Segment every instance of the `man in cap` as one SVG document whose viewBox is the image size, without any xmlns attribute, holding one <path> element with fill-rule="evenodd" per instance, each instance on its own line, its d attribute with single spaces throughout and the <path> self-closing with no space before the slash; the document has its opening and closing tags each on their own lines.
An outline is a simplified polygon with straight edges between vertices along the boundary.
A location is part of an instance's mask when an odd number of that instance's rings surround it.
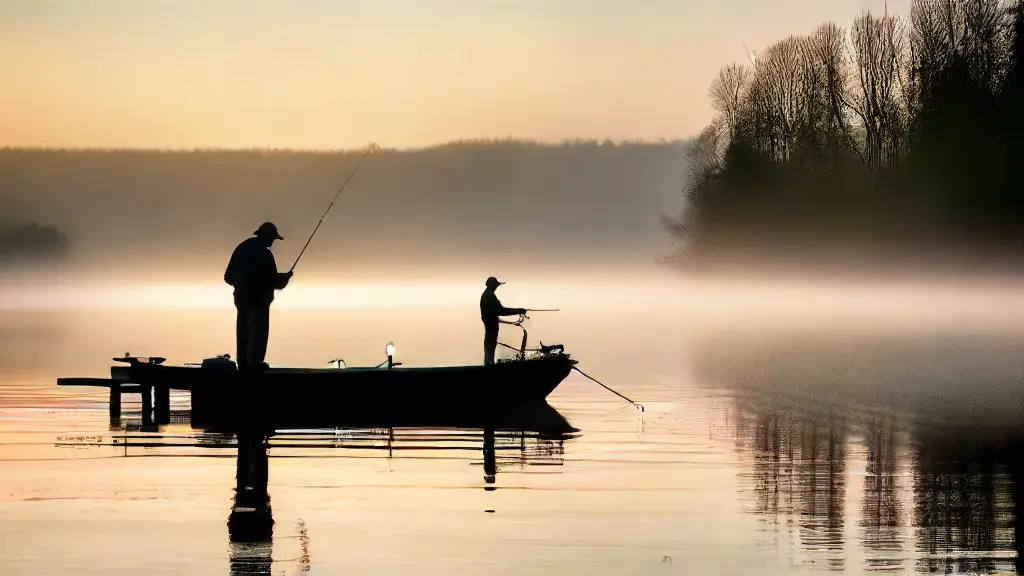
<svg viewBox="0 0 1024 576">
<path fill-rule="evenodd" d="M 486 288 L 481 297 L 480 304 L 481 318 L 485 328 L 485 335 L 484 344 L 485 358 L 484 365 L 494 364 L 494 357 L 497 345 L 499 326 L 499 317 L 526 314 L 526 308 L 507 308 L 503 306 L 496 296 L 495 290 L 505 282 L 500 282 L 494 277 L 490 277 L 485 281 Z"/>
<path fill-rule="evenodd" d="M 237 311 L 236 328 L 236 359 L 240 370 L 266 368 L 265 357 L 269 335 L 269 309 L 274 297 L 274 291 L 285 288 L 294 273 L 278 273 L 275 259 L 270 249 L 275 240 L 283 240 L 275 224 L 265 221 L 255 232 L 253 236 L 240 243 L 233 252 L 224 274 L 225 282 L 234 287 L 234 302 Z"/>
</svg>

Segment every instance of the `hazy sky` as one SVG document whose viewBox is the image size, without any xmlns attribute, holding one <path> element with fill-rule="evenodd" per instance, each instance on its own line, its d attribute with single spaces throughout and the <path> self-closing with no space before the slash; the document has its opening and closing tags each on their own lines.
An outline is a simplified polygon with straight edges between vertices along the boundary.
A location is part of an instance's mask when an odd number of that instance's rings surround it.
<svg viewBox="0 0 1024 576">
<path fill-rule="evenodd" d="M 157 0 L 0 0 L 0 145 L 92 147 L 356 147 L 372 141 L 389 146 L 416 146 L 460 138 L 515 137 L 557 141 L 567 137 L 629 139 L 688 138 L 710 119 L 707 85 L 722 64 L 745 59 L 743 43 L 756 50 L 791 33 L 808 33 L 826 19 L 847 27 L 861 10 L 883 11 L 885 0 Z M 890 0 L 889 10 L 903 13 L 909 0 Z"/>
</svg>

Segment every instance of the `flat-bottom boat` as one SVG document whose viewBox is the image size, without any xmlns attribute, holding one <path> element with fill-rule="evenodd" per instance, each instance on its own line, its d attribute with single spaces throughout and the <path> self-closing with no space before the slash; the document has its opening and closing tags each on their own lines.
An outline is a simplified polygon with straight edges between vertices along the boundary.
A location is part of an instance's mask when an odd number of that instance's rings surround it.
<svg viewBox="0 0 1024 576">
<path fill-rule="evenodd" d="M 197 365 L 168 366 L 161 357 L 140 358 L 128 356 L 113 359 L 128 365 L 112 366 L 110 379 L 84 378 L 58 378 L 58 386 L 105 386 L 111 388 L 111 411 L 119 410 L 121 392 L 142 392 L 145 413 L 151 389 L 156 392 L 158 420 L 166 420 L 169 409 L 169 390 L 183 390 L 191 393 L 193 424 L 208 421 L 232 423 L 338 419 L 351 421 L 362 416 L 424 422 L 434 419 L 470 415 L 486 418 L 523 406 L 544 404 L 547 397 L 568 375 L 577 363 L 560 344 L 527 349 L 527 331 L 522 325 L 525 314 L 516 322 L 507 322 L 524 330 L 521 344 L 516 353 L 513 358 L 492 364 L 412 368 L 393 362 L 393 344 L 387 344 L 387 362 L 374 367 L 343 367 L 340 360 L 335 368 L 265 368 L 240 370 L 228 355 L 210 358 Z"/>
<path fill-rule="evenodd" d="M 77 378 L 59 378 L 57 384 L 66 386 L 87 385 L 112 387 L 112 397 L 133 390 L 156 390 L 159 412 L 162 397 L 166 406 L 168 390 L 180 390 L 192 393 L 192 421 L 282 422 L 295 419 L 323 421 L 332 418 L 346 420 L 359 419 L 361 415 L 413 421 L 470 414 L 499 414 L 520 406 L 544 404 L 547 397 L 569 374 L 576 363 L 560 346 L 542 347 L 527 354 L 524 346 L 514 359 L 500 361 L 495 364 L 433 367 L 404 367 L 392 361 L 390 354 L 386 363 L 376 367 L 298 368 L 267 367 L 259 370 L 241 370 L 226 356 L 206 359 L 199 365 L 172 366 L 163 364 L 164 358 L 113 358 L 126 365 L 111 367 L 111 379 Z"/>
<path fill-rule="evenodd" d="M 192 391 L 192 418 L 197 421 L 236 414 L 246 420 L 281 420 L 287 415 L 302 415 L 303 420 L 335 417 L 350 420 L 361 415 L 388 415 L 394 418 L 424 418 L 471 413 L 499 413 L 518 406 L 543 403 L 549 394 L 568 376 L 576 361 L 560 353 L 525 359 L 519 359 L 485 366 L 346 368 L 311 369 L 307 368 L 271 368 L 249 373 L 232 369 L 197 368 L 140 363 L 129 366 L 126 380 L 140 385 Z"/>
</svg>

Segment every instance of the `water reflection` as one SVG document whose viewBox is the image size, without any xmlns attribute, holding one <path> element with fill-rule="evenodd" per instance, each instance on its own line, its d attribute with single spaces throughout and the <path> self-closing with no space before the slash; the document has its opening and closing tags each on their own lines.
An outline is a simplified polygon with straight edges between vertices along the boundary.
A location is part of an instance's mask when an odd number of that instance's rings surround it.
<svg viewBox="0 0 1024 576">
<path fill-rule="evenodd" d="M 769 536 L 790 549 L 795 564 L 829 570 L 862 570 L 856 563 L 863 555 L 863 570 L 962 573 L 1020 572 L 1021 532 L 1015 518 L 1024 511 L 1024 466 L 1018 463 L 1022 443 L 1019 430 L 947 428 L 899 421 L 886 417 L 864 417 L 832 408 L 814 411 L 790 404 L 785 407 L 768 402 L 740 402 L 735 428 L 735 443 L 745 461 L 741 474 L 741 498 L 749 503 L 748 510 L 770 526 Z M 857 503 L 860 551 L 850 540 L 853 532 L 844 522 L 844 507 Z M 847 468 L 863 461 L 863 477 L 858 493 L 847 493 L 846 482 L 854 477 Z"/>
<path fill-rule="evenodd" d="M 396 422 L 383 416 L 377 427 L 353 427 L 342 421 L 332 428 L 267 429 L 255 423 L 233 430 L 203 429 L 192 431 L 171 426 L 155 430 L 143 425 L 140 418 L 123 418 L 111 440 L 123 456 L 161 457 L 181 450 L 194 455 L 194 449 L 233 449 L 235 458 L 235 483 L 231 505 L 227 517 L 229 573 L 233 575 L 263 575 L 280 572 L 282 563 L 296 566 L 300 572 L 309 572 L 311 564 L 309 549 L 310 535 L 303 520 L 297 522 L 300 552 L 286 555 L 292 560 L 275 560 L 274 545 L 276 524 L 271 505 L 270 487 L 273 457 L 302 458 L 359 458 L 374 457 L 387 459 L 427 457 L 437 459 L 465 458 L 466 453 L 474 454 L 469 464 L 482 467 L 482 487 L 488 491 L 498 490 L 498 477 L 503 471 L 523 470 L 528 466 L 560 466 L 564 463 L 565 441 L 576 437 L 575 430 L 551 405 L 543 404 L 493 415 L 482 428 L 473 428 L 469 422 L 481 423 L 479 414 L 467 420 L 455 416 L 433 420 L 431 427 L 395 427 Z"/>
<path fill-rule="evenodd" d="M 746 475 L 752 482 L 757 514 L 770 524 L 785 526 L 786 532 L 795 531 L 804 550 L 814 555 L 813 563 L 823 562 L 826 567 L 843 570 L 845 560 L 843 545 L 845 480 L 845 428 L 843 423 L 835 420 L 817 421 L 802 421 L 776 410 L 768 410 L 742 416 L 736 438 L 752 455 L 751 472 Z"/>
<path fill-rule="evenodd" d="M 230 575 L 270 574 L 272 565 L 273 531 L 274 522 L 268 489 L 269 470 L 267 437 L 243 434 L 237 439 L 236 484 L 233 505 L 228 519 Z"/>
<path fill-rule="evenodd" d="M 867 447 L 860 526 L 862 532 L 861 543 L 868 555 L 867 562 L 870 567 L 876 569 L 900 569 L 904 551 L 902 526 L 906 520 L 904 508 L 900 500 L 901 480 L 897 467 L 897 438 L 896 427 L 890 419 L 876 417 L 868 422 L 865 437 Z"/>
<path fill-rule="evenodd" d="M 963 432 L 935 430 L 921 433 L 916 443 L 914 506 L 918 548 L 925 556 L 917 561 L 920 571 L 977 572 L 1013 571 L 1015 509 L 1012 467 L 1018 456 L 1017 442 L 1004 443 L 993 431 L 969 431 Z"/>
</svg>

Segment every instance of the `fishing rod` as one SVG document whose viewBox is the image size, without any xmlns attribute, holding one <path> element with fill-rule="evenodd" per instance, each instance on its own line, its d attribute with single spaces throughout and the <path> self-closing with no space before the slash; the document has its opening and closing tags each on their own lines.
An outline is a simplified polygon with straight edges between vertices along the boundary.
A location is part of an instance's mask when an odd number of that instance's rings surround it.
<svg viewBox="0 0 1024 576">
<path fill-rule="evenodd" d="M 289 272 L 293 272 L 299 260 L 308 246 L 329 211 L 333 206 L 343 190 L 366 156 L 376 149 L 376 146 L 371 144 L 366 149 L 342 185 L 321 217 L 306 243 L 293 264 Z"/>
<path fill-rule="evenodd" d="M 525 358 L 527 335 L 526 328 L 522 325 L 527 316 L 521 313 L 518 320 L 514 321 L 499 320 L 499 322 L 516 326 L 523 330 L 523 338 L 520 350 L 499 341 L 498 344 L 514 351 L 519 352 L 521 357 Z M 644 407 L 591 376 L 580 370 L 574 365 L 572 369 L 588 379 L 599 385 L 635 406 L 642 414 L 645 410 Z M 546 348 L 555 349 L 562 349 L 560 345 L 546 347 L 541 343 L 542 349 L 532 349 L 532 351 L 542 351 Z M 524 309 L 530 311 L 555 312 L 560 309 Z"/>
</svg>

